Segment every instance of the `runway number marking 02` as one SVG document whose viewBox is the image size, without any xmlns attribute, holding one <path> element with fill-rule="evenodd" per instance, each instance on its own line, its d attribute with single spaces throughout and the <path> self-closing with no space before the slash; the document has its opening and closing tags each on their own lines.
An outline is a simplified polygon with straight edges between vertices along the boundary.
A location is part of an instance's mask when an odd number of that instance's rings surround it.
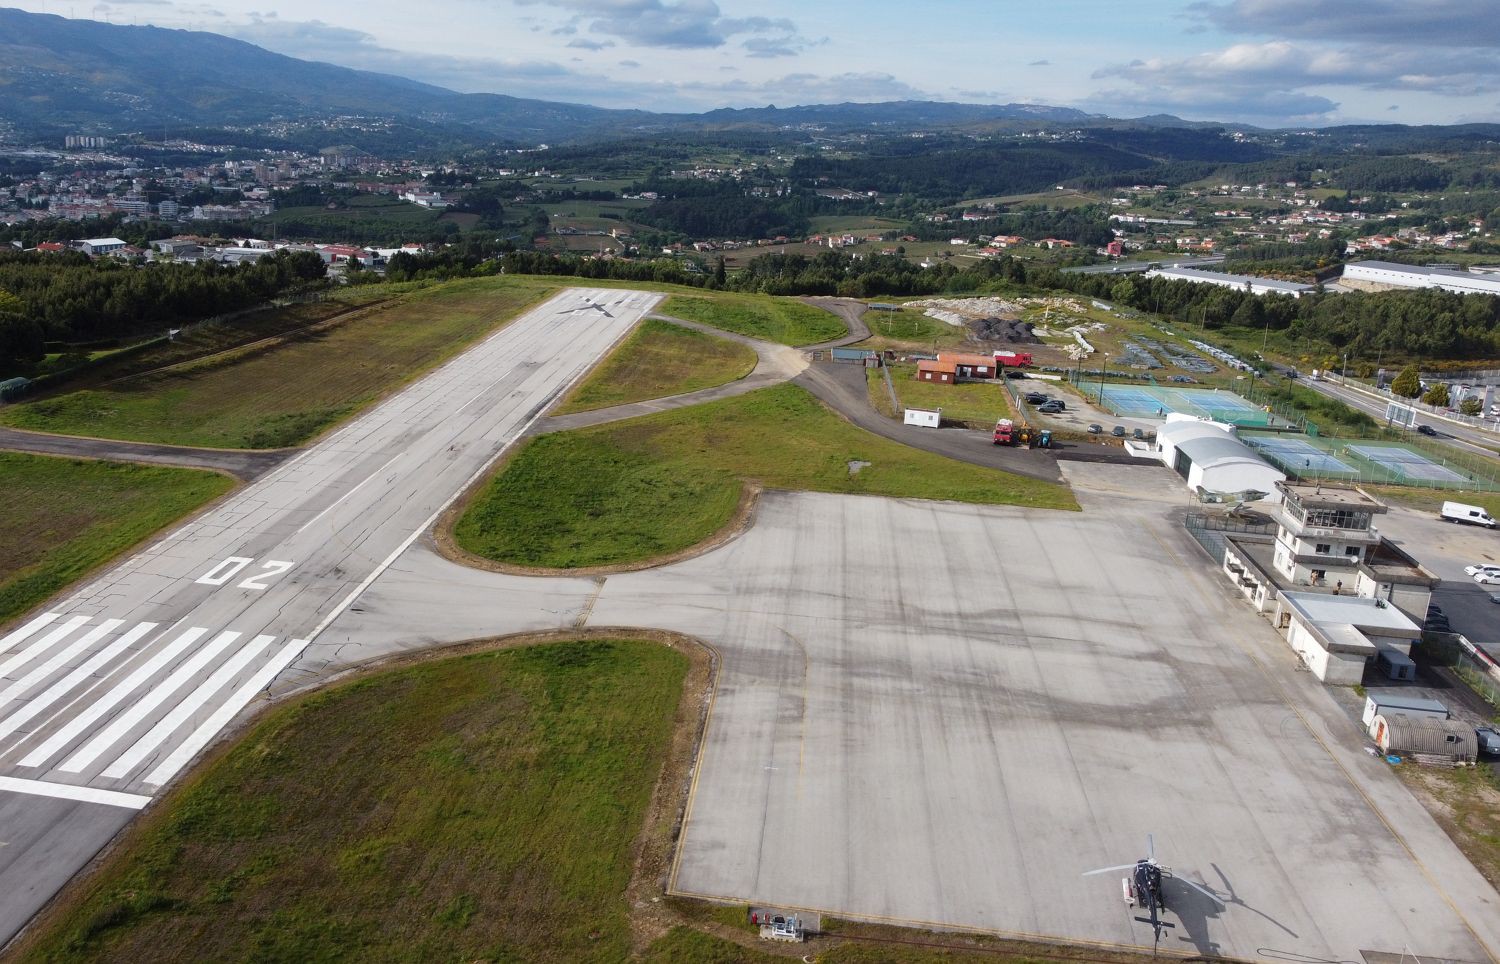
<svg viewBox="0 0 1500 964">
<path fill-rule="evenodd" d="M 254 559 L 247 557 L 230 557 L 218 563 L 194 582 L 198 584 L 213 586 L 223 586 L 254 562 Z M 263 590 L 269 587 L 266 580 L 285 573 L 295 565 L 292 561 L 265 560 L 261 566 L 262 571 L 245 579 L 238 584 L 237 588 Z"/>
</svg>

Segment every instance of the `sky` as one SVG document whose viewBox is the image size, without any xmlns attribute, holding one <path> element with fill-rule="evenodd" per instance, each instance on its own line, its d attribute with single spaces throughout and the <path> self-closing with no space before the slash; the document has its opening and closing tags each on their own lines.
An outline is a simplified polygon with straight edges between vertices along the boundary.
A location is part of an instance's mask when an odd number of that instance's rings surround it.
<svg viewBox="0 0 1500 964">
<path fill-rule="evenodd" d="M 1185 118 L 1284 127 L 1353 123 L 1423 123 L 1500 122 L 1500 17 L 1483 11 L 1492 0 L 904 0 L 267 0 L 106 0 L 9 0 L 23 10 L 131 24 L 198 29 L 230 35 L 291 56 L 400 75 L 457 90 L 659 111 L 913 99 L 1068 106 L 1119 117 L 1168 112 Z"/>
</svg>

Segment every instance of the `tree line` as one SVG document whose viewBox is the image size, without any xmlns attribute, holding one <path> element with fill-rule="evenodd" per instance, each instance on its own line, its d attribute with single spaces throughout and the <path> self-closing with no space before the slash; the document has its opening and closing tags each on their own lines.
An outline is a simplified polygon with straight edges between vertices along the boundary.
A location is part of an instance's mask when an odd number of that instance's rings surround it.
<svg viewBox="0 0 1500 964">
<path fill-rule="evenodd" d="M 73 343 L 110 341 L 160 333 L 165 329 L 253 306 L 279 294 L 319 283 L 327 273 L 321 257 L 314 253 L 281 251 L 253 263 L 230 266 L 208 261 L 192 265 L 155 263 L 139 266 L 107 259 L 95 261 L 80 253 L 0 252 L 0 365 L 9 371 L 42 358 L 49 342 Z"/>
</svg>

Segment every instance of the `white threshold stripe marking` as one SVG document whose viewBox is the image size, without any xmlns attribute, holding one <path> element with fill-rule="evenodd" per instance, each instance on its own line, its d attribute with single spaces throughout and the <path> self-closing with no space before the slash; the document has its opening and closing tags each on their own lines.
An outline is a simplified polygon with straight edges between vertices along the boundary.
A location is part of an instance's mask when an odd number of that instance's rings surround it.
<svg viewBox="0 0 1500 964">
<path fill-rule="evenodd" d="M 256 637 L 219 668 L 206 680 L 102 773 L 105 778 L 123 779 L 176 730 L 227 684 L 277 637 L 270 635 L 261 635 Z"/>
<path fill-rule="evenodd" d="M 210 630 L 203 627 L 191 627 L 184 633 L 97 701 L 91 704 L 43 743 L 20 761 L 21 766 L 37 767 L 42 765 L 100 719 L 168 663 Z"/>
<path fill-rule="evenodd" d="M 93 803 L 138 810 L 143 808 L 152 801 L 152 797 L 115 791 L 41 781 L 0 776 L 0 791 Z"/>
<path fill-rule="evenodd" d="M 0 740 L 5 738 L 73 690 L 77 685 L 90 677 L 96 670 L 105 665 L 142 637 L 157 627 L 157 623 L 145 622 L 138 625 L 43 693 L 36 697 L 0 723 Z"/>
<path fill-rule="evenodd" d="M 407 453 L 403 451 L 399 453 L 356 485 L 348 492 L 323 510 L 297 530 L 296 534 L 300 534 L 320 520 L 327 514 L 358 492 L 365 485 L 384 472 L 395 462 Z"/>
<path fill-rule="evenodd" d="M 310 639 L 293 639 L 227 700 L 183 742 L 144 779 L 143 783 L 158 786 L 170 780 L 177 772 L 194 759 L 243 708 L 283 670 L 293 662 L 310 643 Z"/>
<path fill-rule="evenodd" d="M 114 719 L 101 731 L 97 733 L 58 768 L 62 772 L 75 773 L 80 772 L 92 765 L 105 750 L 123 738 L 135 727 L 139 725 L 158 707 L 201 672 L 231 644 L 243 635 L 236 631 L 224 631 L 195 653 L 165 679 L 153 685 L 127 710 Z"/>
<path fill-rule="evenodd" d="M 6 652 L 13 647 L 60 617 L 60 613 L 47 612 L 38 616 L 0 640 L 0 653 Z"/>
<path fill-rule="evenodd" d="M 108 619 L 90 631 L 42 665 L 36 668 L 0 693 L 0 706 L 3 706 L 63 666 L 124 623 L 121 619 Z"/>
<path fill-rule="evenodd" d="M 0 679 L 7 677 L 15 670 L 38 657 L 71 634 L 75 630 L 89 621 L 89 616 L 75 616 L 59 627 L 52 630 L 34 644 L 19 652 L 0 665 Z"/>
</svg>

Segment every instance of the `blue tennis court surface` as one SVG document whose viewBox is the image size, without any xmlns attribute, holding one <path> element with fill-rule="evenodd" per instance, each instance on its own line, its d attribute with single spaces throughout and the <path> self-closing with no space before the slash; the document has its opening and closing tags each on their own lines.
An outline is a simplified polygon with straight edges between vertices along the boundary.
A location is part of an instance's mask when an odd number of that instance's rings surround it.
<svg viewBox="0 0 1500 964">
<path fill-rule="evenodd" d="M 1467 482 L 1466 476 L 1434 461 L 1422 453 L 1401 447 L 1366 444 L 1353 444 L 1348 446 L 1348 450 L 1396 475 L 1408 479 L 1432 482 Z"/>
<path fill-rule="evenodd" d="M 1275 424 L 1272 416 L 1236 393 L 1218 390 L 1106 384 L 1103 389 L 1102 404 L 1114 414 L 1127 417 L 1158 418 L 1174 412 L 1241 425 L 1264 425 Z"/>
<path fill-rule="evenodd" d="M 1242 440 L 1266 456 L 1284 470 L 1298 474 L 1359 476 L 1359 470 L 1299 437 L 1273 436 L 1243 436 Z"/>
</svg>

